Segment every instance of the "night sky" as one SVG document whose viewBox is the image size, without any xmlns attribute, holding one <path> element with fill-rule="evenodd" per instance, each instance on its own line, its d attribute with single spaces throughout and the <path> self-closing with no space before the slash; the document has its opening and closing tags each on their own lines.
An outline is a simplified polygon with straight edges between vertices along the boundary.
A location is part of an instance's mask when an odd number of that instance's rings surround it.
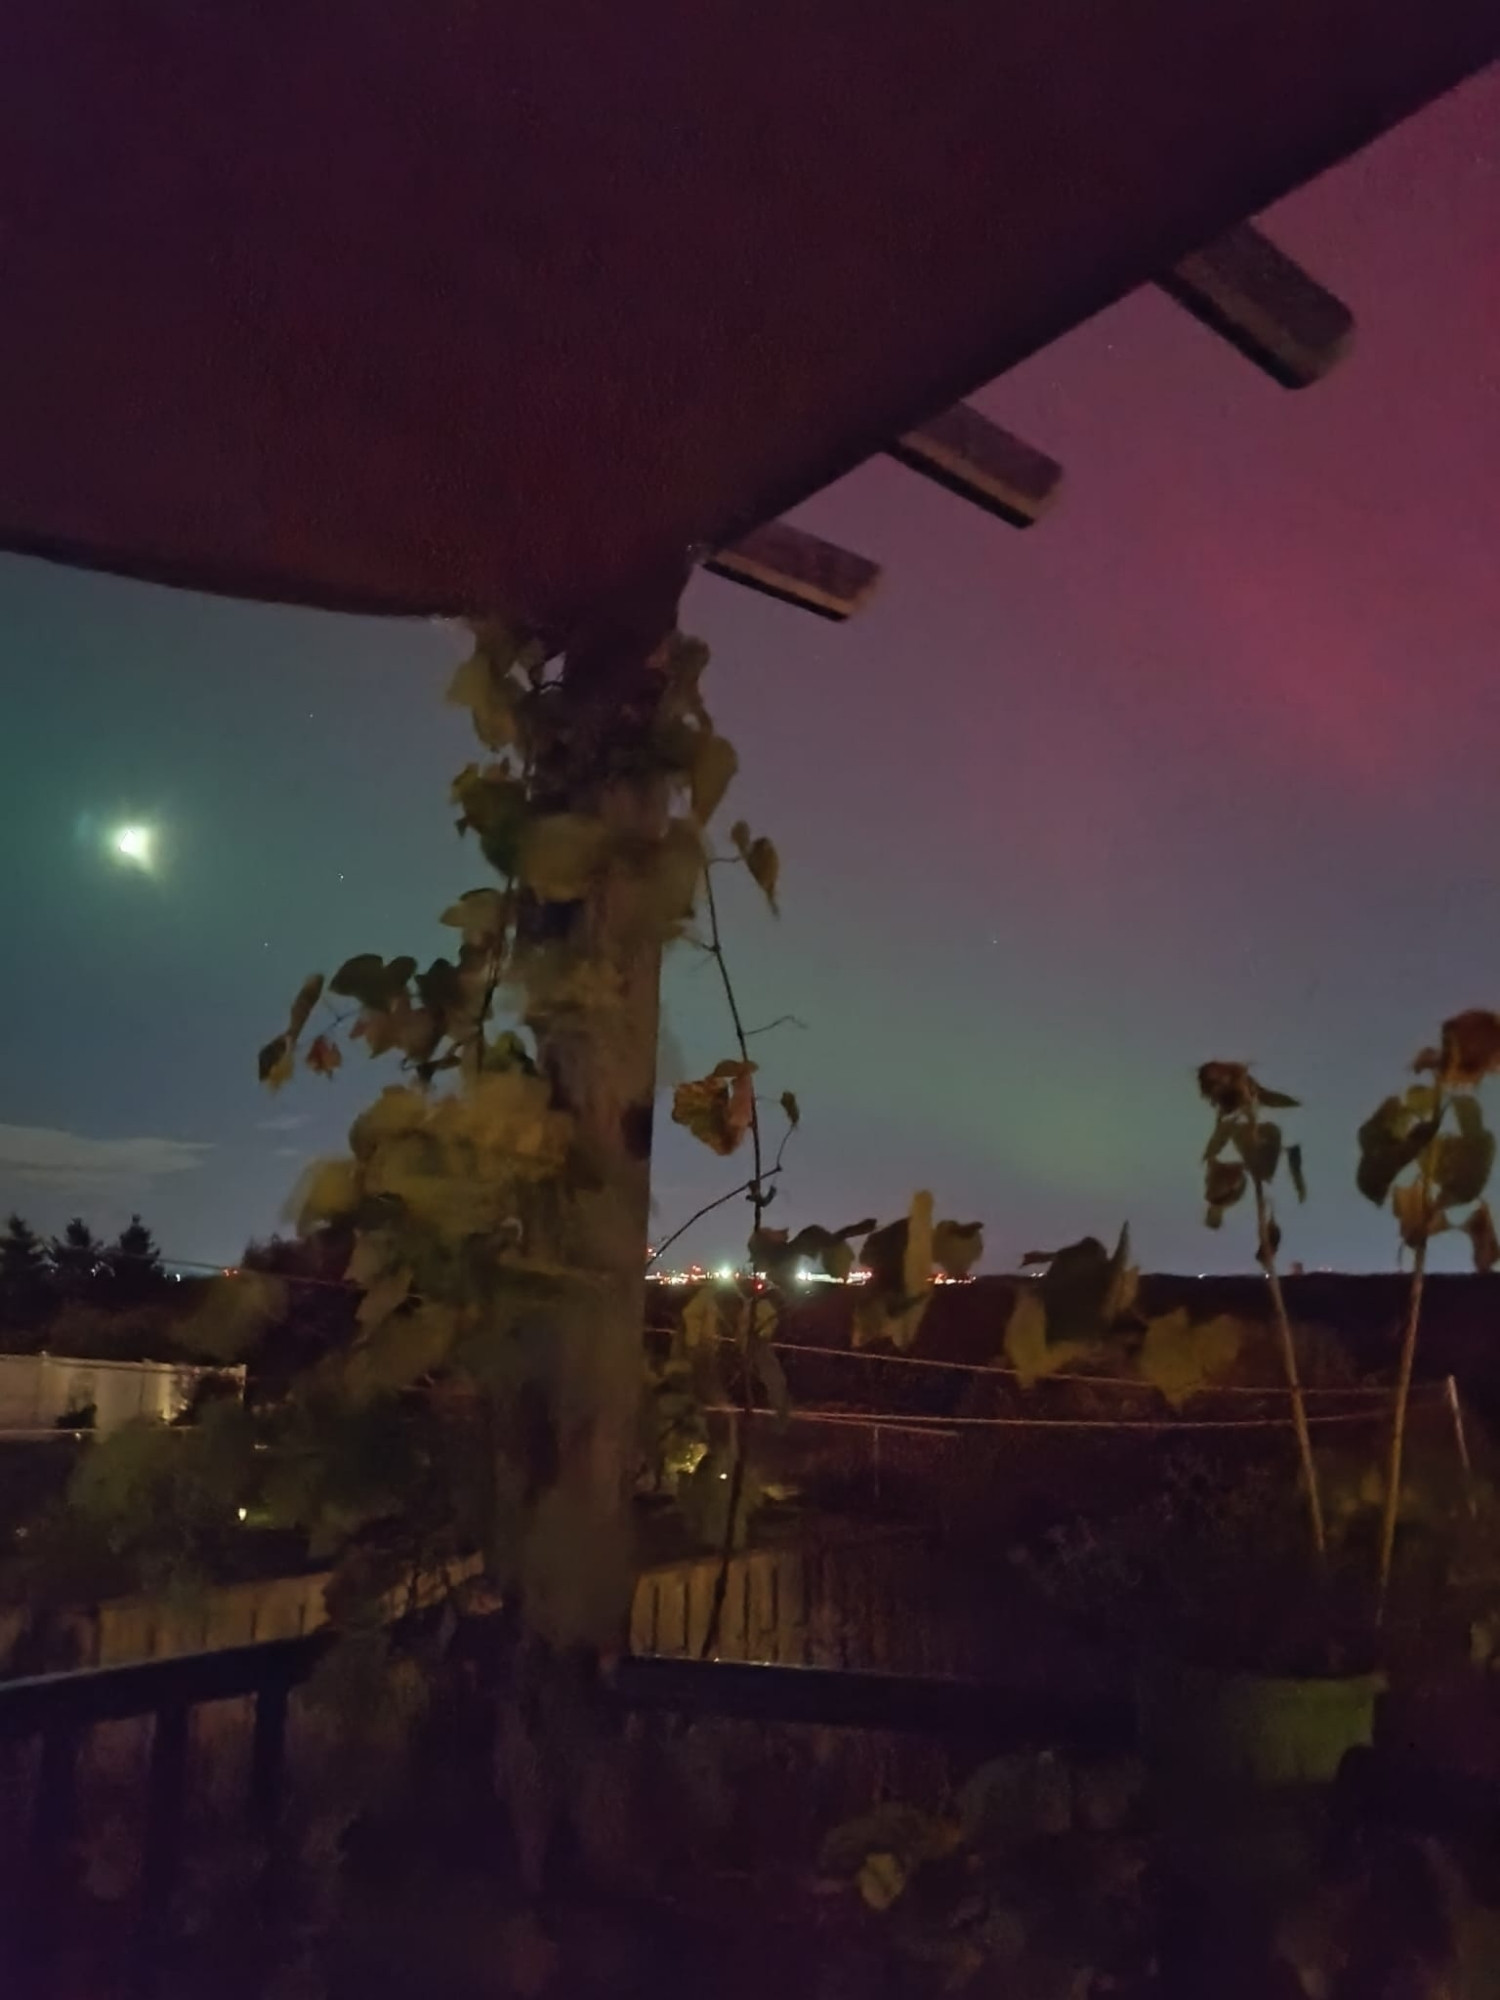
<svg viewBox="0 0 1500 2000">
<path fill-rule="evenodd" d="M 743 760 L 734 806 L 783 848 L 782 921 L 732 885 L 729 942 L 748 1020 L 801 1019 L 757 1043 L 771 1094 L 794 1087 L 805 1111 L 780 1219 L 841 1224 L 932 1187 L 942 1213 L 985 1220 L 992 1267 L 1030 1247 L 1132 1223 L 1143 1264 L 1209 1270 L 1249 1262 L 1248 1229 L 1204 1232 L 1196 1190 L 1204 1119 L 1191 1072 L 1207 1056 L 1253 1059 L 1269 1082 L 1304 1094 L 1310 1208 L 1288 1219 L 1287 1254 L 1313 1266 L 1388 1263 L 1392 1234 L 1352 1189 L 1353 1130 L 1446 1012 L 1500 1001 L 1500 78 L 1489 74 L 1265 217 L 1270 233 L 1356 309 L 1356 351 L 1329 382 L 1295 396 L 1279 390 L 1153 292 L 1114 309 L 975 399 L 1068 468 L 1063 498 L 1041 527 L 1019 535 L 882 460 L 817 499 L 799 519 L 885 565 L 874 605 L 850 626 L 832 627 L 708 578 L 692 585 L 683 622 L 713 645 L 709 698 Z M 302 975 L 360 950 L 431 952 L 452 943 L 435 914 L 483 871 L 452 831 L 445 784 L 469 754 L 462 719 L 439 700 L 458 642 L 448 631 L 211 600 L 0 559 L 1 790 L 9 866 L 0 880 L 9 1030 L 0 1049 L 0 1201 L 52 1229 L 78 1209 L 109 1230 L 140 1208 L 173 1258 L 228 1260 L 269 1227 L 307 1158 L 332 1149 L 384 1065 L 262 1095 L 254 1062 Z M 668 969 L 666 1081 L 730 1050 L 712 978 L 684 954 Z M 660 1234 L 736 1176 L 662 1121 L 656 1172 Z M 159 829 L 159 866 L 149 876 L 110 859 L 108 830 L 135 819 Z M 739 1251 L 748 1213 L 736 1203 L 682 1245 L 708 1260 Z"/>
</svg>

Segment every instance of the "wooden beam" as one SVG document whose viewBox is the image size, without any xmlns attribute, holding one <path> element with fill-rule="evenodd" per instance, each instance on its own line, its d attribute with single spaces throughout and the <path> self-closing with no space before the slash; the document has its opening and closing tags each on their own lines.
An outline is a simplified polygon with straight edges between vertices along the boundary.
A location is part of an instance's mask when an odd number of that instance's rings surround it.
<svg viewBox="0 0 1500 2000">
<path fill-rule="evenodd" d="M 1286 388 L 1302 388 L 1321 379 L 1345 356 L 1353 340 L 1353 313 L 1251 224 L 1243 223 L 1184 260 L 1158 283 L 1163 291 Z"/>
<path fill-rule="evenodd" d="M 759 527 L 729 547 L 705 559 L 704 565 L 710 572 L 826 618 L 841 622 L 864 605 L 880 576 L 879 565 L 779 520 Z"/>
<path fill-rule="evenodd" d="M 888 451 L 899 462 L 1020 529 L 1033 524 L 1057 496 L 1063 469 L 1056 461 L 999 427 L 968 404 L 959 404 L 899 439 Z"/>
</svg>

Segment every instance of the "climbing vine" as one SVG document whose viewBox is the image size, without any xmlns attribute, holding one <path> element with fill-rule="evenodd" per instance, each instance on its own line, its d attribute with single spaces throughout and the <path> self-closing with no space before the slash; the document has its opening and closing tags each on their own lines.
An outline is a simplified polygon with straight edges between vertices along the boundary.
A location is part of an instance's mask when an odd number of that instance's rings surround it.
<svg viewBox="0 0 1500 2000">
<path fill-rule="evenodd" d="M 605 755 L 606 776 L 657 802 L 644 825 L 582 810 L 564 776 L 575 722 L 567 682 L 539 640 L 493 623 L 479 626 L 449 689 L 488 755 L 461 770 L 451 789 L 459 832 L 475 842 L 496 879 L 468 889 L 442 915 L 456 946 L 428 964 L 364 953 L 302 984 L 284 1027 L 259 1053 L 261 1080 L 278 1089 L 301 1066 L 326 1077 L 356 1049 L 394 1060 L 402 1073 L 353 1124 L 347 1155 L 313 1168 L 296 1197 L 298 1228 L 349 1232 L 348 1279 L 362 1289 L 356 1339 L 297 1387 L 289 1417 L 307 1433 L 279 1498 L 284 1509 L 373 1588 L 388 1588 L 393 1571 L 483 1548 L 487 1576 L 504 1592 L 516 1585 L 557 1636 L 601 1635 L 619 1592 L 587 1575 L 602 1560 L 599 1524 L 556 1504 L 576 1411 L 614 1397 L 627 1427 L 651 1387 L 655 1437 L 690 1524 L 728 1560 L 755 1509 L 750 1430 L 758 1408 L 785 1419 L 788 1396 L 773 1337 L 805 1258 L 846 1279 L 859 1259 L 869 1274 L 855 1305 L 859 1338 L 911 1343 L 937 1271 L 967 1272 L 981 1251 L 978 1225 L 933 1224 L 930 1196 L 891 1226 L 775 1228 L 766 1222 L 801 1111 L 791 1092 L 779 1093 L 780 1143 L 769 1153 L 758 1075 L 730 977 L 714 884 L 717 869 L 742 867 L 775 912 L 781 864 L 772 840 L 738 820 L 716 848 L 709 831 L 738 768 L 734 748 L 716 731 L 700 690 L 707 649 L 675 632 L 654 656 L 649 713 Z M 623 1242 L 597 1138 L 579 1119 L 561 1050 L 585 1048 L 587 1063 L 607 1075 L 627 998 L 621 944 L 651 952 L 675 940 L 715 961 L 730 1020 L 732 1052 L 709 1074 L 676 1087 L 671 1116 L 720 1158 L 749 1150 L 749 1177 L 733 1191 L 749 1203 L 749 1281 L 688 1300 L 667 1360 L 648 1371 L 636 1337 L 634 1372 L 611 1366 L 598 1333 L 609 1292 L 633 1257 L 637 1314 L 645 1241 Z M 331 1433 L 387 1425 L 409 1441 L 401 1477 L 358 1492 L 330 1472 L 346 1462 Z M 733 1446 L 709 1451 L 709 1419 L 735 1408 Z M 406 1500 L 423 1493 L 420 1547 Z"/>
</svg>

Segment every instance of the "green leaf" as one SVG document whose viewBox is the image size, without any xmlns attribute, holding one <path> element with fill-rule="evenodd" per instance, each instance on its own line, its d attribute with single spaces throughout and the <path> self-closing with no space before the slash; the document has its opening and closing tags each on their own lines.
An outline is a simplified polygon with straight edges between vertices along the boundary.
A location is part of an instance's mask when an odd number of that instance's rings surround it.
<svg viewBox="0 0 1500 2000">
<path fill-rule="evenodd" d="M 481 768 L 470 764 L 453 782 L 451 797 L 460 810 L 459 831 L 474 831 L 485 857 L 500 874 L 513 879 L 519 871 L 521 841 L 527 823 L 528 801 L 526 786 L 501 766 Z"/>
<path fill-rule="evenodd" d="M 1273 1179 L 1281 1157 L 1282 1139 L 1280 1128 L 1273 1123 L 1247 1120 L 1236 1128 L 1234 1144 L 1252 1179 L 1265 1186 Z"/>
<path fill-rule="evenodd" d="M 416 968 L 416 959 L 404 956 L 387 963 L 376 954 L 361 954 L 345 962 L 329 981 L 328 990 L 333 994 L 353 999 L 363 1007 L 376 1011 L 389 1007 L 396 996 L 406 988 Z"/>
<path fill-rule="evenodd" d="M 983 1229 L 981 1223 L 959 1224 L 948 1219 L 938 1223 L 932 1235 L 932 1260 L 945 1276 L 955 1279 L 967 1277 L 983 1253 Z"/>
<path fill-rule="evenodd" d="M 1229 1116 L 1220 1115 L 1216 1118 L 1212 1133 L 1204 1149 L 1203 1160 L 1208 1163 L 1216 1160 L 1234 1135 L 1238 1120 L 1237 1115 Z"/>
<path fill-rule="evenodd" d="M 737 754 L 727 739 L 708 731 L 699 734 L 690 774 L 690 793 L 692 812 L 700 826 L 706 826 L 721 802 L 739 768 Z"/>
<path fill-rule="evenodd" d="M 364 1335 L 370 1335 L 407 1301 L 411 1291 L 412 1271 L 407 1265 L 387 1270 L 368 1281 L 356 1314 L 357 1323 Z"/>
<path fill-rule="evenodd" d="M 1383 1206 L 1397 1177 L 1420 1156 L 1437 1129 L 1432 1119 L 1414 1121 L 1409 1107 L 1396 1097 L 1388 1097 L 1359 1129 L 1358 1138 L 1360 1157 L 1355 1180 L 1359 1191 L 1378 1206 Z"/>
<path fill-rule="evenodd" d="M 467 891 L 443 912 L 439 920 L 443 925 L 460 930 L 466 943 L 490 949 L 504 940 L 511 918 L 513 905 L 510 897 L 497 889 L 485 887 Z"/>
<path fill-rule="evenodd" d="M 585 897 L 603 862 L 609 839 L 608 829 L 599 819 L 570 812 L 540 816 L 525 827 L 521 842 L 521 878 L 543 901 L 572 902 Z"/>
<path fill-rule="evenodd" d="M 1436 1183 L 1438 1203 L 1443 1206 L 1461 1206 L 1476 1200 L 1483 1194 L 1492 1169 L 1495 1153 L 1495 1137 L 1481 1126 L 1474 1128 L 1441 1137 L 1437 1142 L 1434 1178 Z"/>
<path fill-rule="evenodd" d="M 1391 1198 L 1392 1211 L 1397 1219 L 1403 1243 L 1413 1250 L 1449 1226 L 1447 1220 L 1430 1200 L 1422 1179 L 1418 1177 L 1394 1187 Z"/>
<path fill-rule="evenodd" d="M 1098 1239 L 1088 1237 L 1056 1251 L 1039 1282 L 1040 1297 L 1045 1311 L 1046 1335 L 1051 1342 L 1096 1338 L 1103 1332 L 1106 1309 L 1116 1285 L 1119 1250 L 1112 1256 Z M 1128 1237 L 1124 1253 L 1128 1258 Z"/>
<path fill-rule="evenodd" d="M 1023 1388 L 1029 1388 L 1039 1379 L 1056 1374 L 1089 1351 L 1089 1341 L 1081 1339 L 1051 1340 L 1048 1314 L 1037 1285 L 1033 1283 L 1018 1287 L 1007 1323 L 1003 1349 L 1007 1364 L 1014 1369 Z"/>
<path fill-rule="evenodd" d="M 831 1239 L 820 1252 L 824 1272 L 838 1283 L 846 1283 L 855 1267 L 856 1255 L 853 1245 L 847 1241 Z"/>
<path fill-rule="evenodd" d="M 1299 1201 L 1305 1203 L 1307 1195 L 1304 1173 L 1302 1148 L 1300 1144 L 1293 1144 L 1286 1147 L 1286 1161 L 1289 1174 Z"/>
<path fill-rule="evenodd" d="M 1222 1210 L 1234 1205 L 1242 1198 L 1248 1185 L 1248 1177 L 1245 1167 L 1237 1161 L 1212 1161 L 1207 1167 L 1205 1174 L 1205 1198 L 1208 1208 Z"/>
</svg>

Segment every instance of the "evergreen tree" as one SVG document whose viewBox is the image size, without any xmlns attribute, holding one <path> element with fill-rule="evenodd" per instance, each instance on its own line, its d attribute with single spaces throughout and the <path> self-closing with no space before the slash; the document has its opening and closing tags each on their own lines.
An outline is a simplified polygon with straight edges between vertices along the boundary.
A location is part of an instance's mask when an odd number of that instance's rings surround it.
<svg viewBox="0 0 1500 2000">
<path fill-rule="evenodd" d="M 75 1217 L 67 1225 L 62 1237 L 53 1239 L 48 1252 L 51 1271 L 57 1290 L 67 1300 L 85 1300 L 95 1295 L 105 1268 L 105 1248 L 81 1218 Z"/>
<path fill-rule="evenodd" d="M 166 1276 L 160 1252 L 149 1229 L 143 1224 L 139 1215 L 133 1215 L 130 1222 L 104 1254 L 105 1275 L 110 1302 L 124 1308 L 133 1307 L 155 1296 L 165 1284 Z"/>
<path fill-rule="evenodd" d="M 47 1251 L 40 1238 L 19 1215 L 11 1214 L 0 1237 L 0 1338 L 12 1331 L 31 1332 L 46 1319 L 52 1304 L 52 1283 Z"/>
</svg>

